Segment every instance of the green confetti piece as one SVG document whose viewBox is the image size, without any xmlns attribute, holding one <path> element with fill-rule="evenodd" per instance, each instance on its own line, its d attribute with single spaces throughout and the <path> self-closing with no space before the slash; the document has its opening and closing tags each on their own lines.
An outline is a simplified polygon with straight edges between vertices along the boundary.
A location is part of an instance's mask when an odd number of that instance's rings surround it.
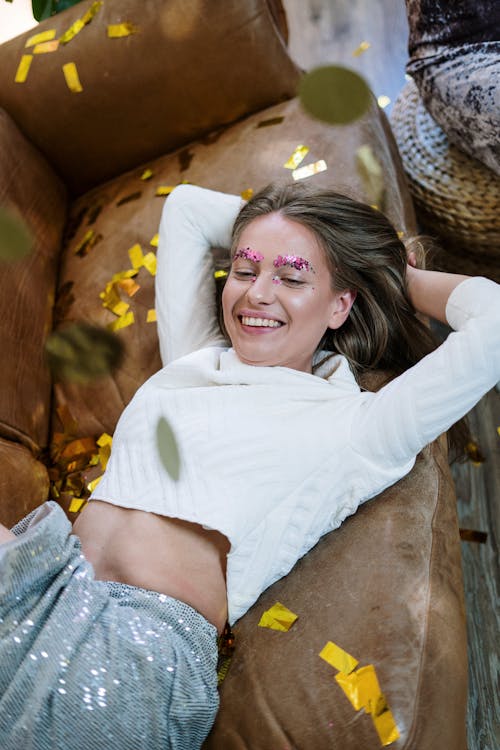
<svg viewBox="0 0 500 750">
<path fill-rule="evenodd" d="M 344 125 L 360 118 L 370 106 L 372 97 L 369 87 L 363 78 L 353 71 L 345 67 L 333 65 L 317 67 L 304 75 L 300 81 L 298 94 L 303 107 L 309 114 L 318 119 L 334 125 Z"/>
</svg>

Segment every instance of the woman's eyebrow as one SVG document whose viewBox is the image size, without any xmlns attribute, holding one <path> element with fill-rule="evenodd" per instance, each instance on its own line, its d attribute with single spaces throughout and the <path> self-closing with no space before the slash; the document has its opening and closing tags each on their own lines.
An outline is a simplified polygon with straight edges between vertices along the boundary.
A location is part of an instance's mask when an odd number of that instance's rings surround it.
<svg viewBox="0 0 500 750">
<path fill-rule="evenodd" d="M 298 270 L 304 270 L 311 271 L 315 274 L 315 270 L 312 265 L 308 260 L 296 255 L 278 255 L 273 261 L 273 265 L 277 268 L 284 266 L 289 266 Z"/>
<path fill-rule="evenodd" d="M 249 246 L 245 248 L 241 248 L 236 251 L 234 255 L 233 260 L 235 260 L 239 258 L 243 258 L 254 262 L 258 262 L 263 261 L 264 257 L 260 252 L 252 250 Z"/>
</svg>

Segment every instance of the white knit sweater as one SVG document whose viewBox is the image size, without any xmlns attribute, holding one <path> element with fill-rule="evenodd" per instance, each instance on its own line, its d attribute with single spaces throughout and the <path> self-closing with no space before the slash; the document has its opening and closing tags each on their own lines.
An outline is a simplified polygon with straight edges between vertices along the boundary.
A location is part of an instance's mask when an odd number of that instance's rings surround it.
<svg viewBox="0 0 500 750">
<path fill-rule="evenodd" d="M 164 366 L 139 389 L 117 423 L 109 465 L 93 496 L 111 503 L 192 521 L 224 533 L 232 543 L 227 563 L 227 587 L 230 624 L 241 617 L 267 587 L 283 576 L 325 533 L 339 526 L 361 504 L 401 478 L 410 470 L 420 449 L 464 415 L 500 377 L 500 286 L 483 278 L 467 279 L 452 292 L 447 305 L 447 320 L 455 330 L 441 347 L 376 393 L 361 392 L 344 357 L 333 355 L 311 374 L 283 367 L 259 367 L 243 364 L 222 337 L 216 321 L 211 246 L 228 247 L 231 228 L 241 204 L 240 198 L 186 185 L 177 188 L 167 200 L 160 228 L 156 301 L 160 347 Z M 180 479 L 173 482 L 160 461 L 156 445 L 156 426 L 163 415 L 175 432 L 181 456 Z"/>
</svg>

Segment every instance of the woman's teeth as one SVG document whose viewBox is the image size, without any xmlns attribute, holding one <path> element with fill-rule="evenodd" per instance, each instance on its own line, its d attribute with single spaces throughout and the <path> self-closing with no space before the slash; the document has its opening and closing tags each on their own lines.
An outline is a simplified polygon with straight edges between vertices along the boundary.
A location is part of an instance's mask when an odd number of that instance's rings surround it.
<svg viewBox="0 0 500 750">
<path fill-rule="evenodd" d="M 279 327 L 283 324 L 280 321 L 269 319 L 256 318 L 244 316 L 242 316 L 242 322 L 244 325 L 257 327 L 261 326 L 266 327 Z"/>
</svg>

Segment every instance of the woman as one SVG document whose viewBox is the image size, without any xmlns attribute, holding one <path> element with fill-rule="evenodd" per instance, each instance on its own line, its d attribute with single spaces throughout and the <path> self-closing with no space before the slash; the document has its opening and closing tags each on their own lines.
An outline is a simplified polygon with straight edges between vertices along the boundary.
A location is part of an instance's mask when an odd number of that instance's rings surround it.
<svg viewBox="0 0 500 750">
<path fill-rule="evenodd" d="M 243 207 L 240 198 L 187 185 L 178 187 L 167 200 L 160 228 L 156 302 L 160 348 L 164 367 L 139 389 L 117 424 L 111 459 L 100 483 L 69 537 L 70 526 L 59 506 L 48 502 L 1 537 L 2 596 L 0 658 L 0 720 L 0 738 L 4 748 L 85 747 L 84 737 L 109 748 L 158 747 L 198 749 L 209 731 L 217 711 L 216 639 L 227 619 L 232 624 L 324 534 L 340 525 L 358 506 L 407 474 L 421 448 L 463 416 L 500 376 L 500 288 L 491 281 L 418 270 L 406 265 L 406 252 L 393 227 L 380 212 L 329 191 L 312 190 L 297 184 L 267 187 Z M 177 482 L 163 469 L 155 440 L 159 418 L 167 418 L 175 433 L 182 460 Z M 232 263 L 222 296 L 224 334 L 218 326 L 211 247 L 231 247 Z M 447 322 L 459 331 L 423 360 L 421 356 L 432 348 L 414 310 Z M 353 374 L 376 367 L 389 368 L 401 374 L 376 393 L 362 392 Z"/>
</svg>

